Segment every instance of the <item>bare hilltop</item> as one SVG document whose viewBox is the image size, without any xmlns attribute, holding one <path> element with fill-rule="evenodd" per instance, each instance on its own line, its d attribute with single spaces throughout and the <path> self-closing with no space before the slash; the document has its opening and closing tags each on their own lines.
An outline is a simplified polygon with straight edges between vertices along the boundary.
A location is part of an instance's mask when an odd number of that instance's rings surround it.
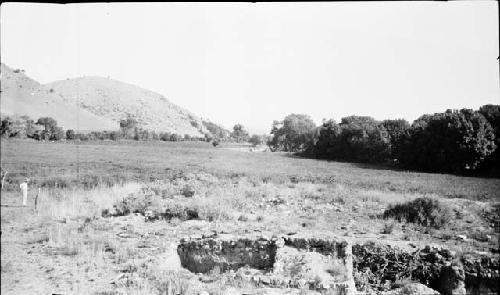
<svg viewBox="0 0 500 295">
<path fill-rule="evenodd" d="M 146 130 L 201 137 L 210 132 L 205 125 L 209 120 L 203 119 L 171 102 L 165 96 L 134 85 L 103 77 L 89 76 L 52 82 L 47 84 L 43 85 L 27 76 L 23 70 L 15 70 L 2 63 L 1 70 L 2 93 L 1 98 L 2 115 L 19 116 L 26 115 L 35 120 L 40 117 L 47 116 L 56 119 L 59 125 L 65 129 L 71 129 L 83 131 L 118 130 L 120 121 L 130 116 L 136 120 L 141 128 Z"/>
<path fill-rule="evenodd" d="M 3 115 L 13 116 L 18 115 L 22 116 L 25 115 L 35 120 L 41 117 L 51 117 L 57 120 L 58 124 L 66 129 L 83 130 L 117 130 L 119 127 L 118 122 L 109 119 L 105 117 L 94 114 L 85 109 L 79 107 L 73 102 L 64 98 L 56 92 L 25 75 L 23 70 L 13 69 L 2 63 L 1 68 L 1 111 Z"/>
</svg>

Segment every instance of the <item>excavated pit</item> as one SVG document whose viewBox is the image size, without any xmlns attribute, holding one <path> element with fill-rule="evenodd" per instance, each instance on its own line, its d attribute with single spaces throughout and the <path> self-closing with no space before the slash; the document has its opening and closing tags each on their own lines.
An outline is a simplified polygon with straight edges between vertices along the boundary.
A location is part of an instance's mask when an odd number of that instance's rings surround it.
<svg viewBox="0 0 500 295">
<path fill-rule="evenodd" d="M 232 270 L 234 274 L 259 286 L 305 288 L 316 290 L 336 290 L 338 294 L 356 294 L 356 285 L 360 290 L 368 286 L 370 290 L 388 291 L 395 288 L 394 284 L 398 278 L 410 278 L 446 294 L 465 292 L 472 294 L 481 294 L 487 292 L 500 294 L 497 282 L 499 277 L 498 266 L 498 257 L 472 256 L 456 256 L 451 250 L 431 247 L 409 251 L 381 243 L 369 242 L 354 245 L 341 238 L 326 236 L 311 237 L 299 235 L 269 238 L 248 236 L 238 237 L 225 235 L 216 237 L 183 239 L 176 249 L 182 266 L 194 273 L 201 273 L 209 275 L 215 269 L 220 273 Z M 354 273 L 357 279 L 355 284 Z"/>
<path fill-rule="evenodd" d="M 215 269 L 221 272 L 236 271 L 250 268 L 256 271 L 248 279 L 258 285 L 264 285 L 274 287 L 294 287 L 299 288 L 306 287 L 317 290 L 337 289 L 339 294 L 354 294 L 354 282 L 352 274 L 352 256 L 351 245 L 345 241 L 332 239 L 323 239 L 304 237 L 296 237 L 276 238 L 219 236 L 210 238 L 189 238 L 181 240 L 177 250 L 182 266 L 192 272 L 197 273 L 209 274 Z"/>
<path fill-rule="evenodd" d="M 178 247 L 177 252 L 180 258 L 182 266 L 192 272 L 197 273 L 207 273 L 218 267 L 221 272 L 225 272 L 231 270 L 236 270 L 247 265 L 253 268 L 261 270 L 271 270 L 274 264 L 277 250 L 276 240 L 240 238 L 238 239 L 225 238 L 214 239 L 212 238 L 206 238 L 204 239 L 196 239 L 182 240 Z"/>
</svg>

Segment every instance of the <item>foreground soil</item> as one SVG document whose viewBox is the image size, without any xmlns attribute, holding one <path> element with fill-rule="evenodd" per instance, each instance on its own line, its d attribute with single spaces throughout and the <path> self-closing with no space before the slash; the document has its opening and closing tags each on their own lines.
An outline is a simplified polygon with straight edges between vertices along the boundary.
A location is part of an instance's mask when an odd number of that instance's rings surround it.
<svg viewBox="0 0 500 295">
<path fill-rule="evenodd" d="M 177 254 L 177 247 L 182 239 L 227 235 L 238 237 L 251 235 L 261 237 L 308 235 L 313 236 L 335 236 L 356 244 L 375 241 L 408 251 L 424 248 L 429 245 L 444 247 L 452 251 L 498 258 L 498 230 L 492 220 L 481 216 L 485 212 L 491 212 L 492 203 L 457 199 L 443 199 L 444 203 L 461 214 L 442 229 L 435 229 L 379 218 L 391 202 L 381 199 L 385 195 L 390 201 L 390 195 L 364 191 L 366 198 L 350 198 L 363 192 L 306 183 L 292 183 L 282 184 L 264 183 L 256 184 L 243 177 L 221 180 L 210 174 L 184 175 L 178 179 L 157 183 L 130 185 L 119 189 L 118 195 L 154 196 L 172 203 L 185 205 L 202 202 L 213 210 L 190 220 L 176 218 L 149 220 L 144 212 L 126 214 L 121 216 L 90 214 L 88 209 L 98 206 L 82 191 L 78 202 L 65 203 L 65 192 L 45 191 L 39 201 L 37 212 L 34 208 L 33 195 L 29 207 L 19 207 L 20 197 L 14 193 L 1 193 L 2 294 L 165 294 L 169 289 L 175 294 L 197 294 L 204 291 L 215 294 L 314 294 L 318 291 L 294 288 L 270 288 L 259 286 L 232 273 L 222 273 L 219 269 L 203 274 L 193 273 L 183 268 Z M 219 194 L 223 191 L 244 196 L 235 197 L 239 203 L 227 205 L 228 200 Z M 195 195 L 186 197 L 185 189 L 186 181 L 194 187 Z M 305 258 L 317 265 L 322 259 L 310 255 Z M 102 198 L 111 198 L 105 190 L 100 193 Z M 169 193 L 175 187 L 182 194 Z M 221 191 L 202 191 L 206 187 Z M 216 194 L 220 199 L 218 204 L 213 198 Z"/>
</svg>

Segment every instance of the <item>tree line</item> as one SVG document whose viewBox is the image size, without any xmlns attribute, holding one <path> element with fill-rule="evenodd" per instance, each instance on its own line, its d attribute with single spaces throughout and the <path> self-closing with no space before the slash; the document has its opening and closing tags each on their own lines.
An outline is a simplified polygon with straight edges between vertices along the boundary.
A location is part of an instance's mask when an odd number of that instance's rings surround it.
<svg viewBox="0 0 500 295">
<path fill-rule="evenodd" d="M 169 132 L 157 132 L 140 128 L 136 120 L 130 117 L 120 120 L 120 129 L 113 131 L 104 131 L 78 132 L 72 129 L 64 130 L 58 124 L 56 120 L 50 117 L 42 117 L 35 121 L 26 116 L 22 116 L 16 119 L 9 117 L 5 117 L 1 119 L 0 135 L 5 138 L 31 138 L 37 140 L 48 140 L 52 141 L 69 140 L 78 140 L 82 141 L 95 140 L 115 140 L 126 139 L 140 141 L 158 140 L 165 141 L 208 141 L 211 137 L 208 133 L 203 136 L 194 136 L 187 134 L 183 135 Z"/>
<path fill-rule="evenodd" d="M 485 105 L 476 110 L 468 109 L 450 110 L 440 113 L 422 115 L 411 124 L 403 119 L 378 121 L 368 116 L 350 116 L 342 118 L 339 123 L 332 119 L 324 121 L 317 127 L 310 117 L 304 114 L 290 114 L 281 121 L 274 121 L 271 130 L 272 138 L 267 142 L 272 151 L 298 152 L 304 155 L 317 158 L 368 163 L 393 163 L 405 168 L 433 172 L 442 172 L 463 173 L 469 171 L 498 169 L 500 162 L 500 105 Z"/>
<path fill-rule="evenodd" d="M 141 141 L 202 141 L 211 142 L 215 147 L 222 142 L 231 142 L 244 143 L 249 142 L 254 145 L 258 145 L 266 142 L 267 137 L 263 135 L 254 135 L 250 137 L 248 132 L 242 124 L 236 124 L 231 132 L 214 123 L 207 121 L 202 122 L 208 131 L 202 136 L 194 136 L 187 134 L 182 135 L 170 132 L 157 132 L 141 128 L 138 121 L 129 115 L 119 122 L 120 129 L 116 131 L 95 131 L 82 133 L 71 129 L 65 130 L 59 126 L 56 120 L 50 117 L 42 117 L 35 121 L 27 116 L 21 116 L 15 119 L 10 117 L 5 117 L 1 119 L 0 135 L 5 138 L 31 138 L 37 140 L 48 140 L 52 141 L 69 140 L 78 140 L 82 141 L 97 140 L 112 140 L 114 141 L 122 139 Z"/>
</svg>

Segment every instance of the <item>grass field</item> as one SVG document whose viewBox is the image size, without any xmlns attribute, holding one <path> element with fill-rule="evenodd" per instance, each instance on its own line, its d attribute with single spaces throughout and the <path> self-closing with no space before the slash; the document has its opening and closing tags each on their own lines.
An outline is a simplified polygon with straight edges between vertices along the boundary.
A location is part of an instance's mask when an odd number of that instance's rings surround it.
<svg viewBox="0 0 500 295">
<path fill-rule="evenodd" d="M 294 157 L 288 154 L 263 152 L 247 153 L 227 149 L 223 147 L 213 148 L 209 143 L 195 142 L 114 142 L 58 143 L 26 141 L 2 140 L 1 149 L 2 168 L 11 172 L 6 181 L 6 189 L 17 189 L 18 180 L 27 176 L 36 184 L 50 183 L 51 179 L 59 179 L 68 184 L 91 182 L 95 185 L 99 182 L 110 183 L 121 181 L 150 181 L 166 178 L 177 170 L 193 172 L 203 171 L 223 177 L 241 176 L 280 183 L 291 181 L 305 181 L 317 183 L 338 184 L 359 189 L 386 191 L 401 193 L 435 194 L 446 198 L 462 198 L 474 200 L 500 200 L 500 179 L 489 178 L 464 177 L 445 174 L 434 174 L 392 170 L 387 168 L 363 164 L 332 162 Z"/>
<path fill-rule="evenodd" d="M 175 245 L 184 237 L 214 232 L 239 236 L 258 233 L 266 236 L 305 233 L 334 235 L 355 241 L 376 240 L 400 247 L 412 249 L 431 244 L 444 245 L 455 251 L 487 253 L 498 256 L 498 225 L 499 179 L 463 177 L 443 174 L 431 174 L 393 170 L 383 167 L 299 158 L 283 153 L 257 152 L 242 152 L 225 145 L 215 148 L 208 143 L 190 142 L 108 142 L 58 143 L 11 140 L 1 140 L 2 168 L 9 171 L 1 196 L 2 256 L 2 294 L 64 293 L 72 294 L 198 294 L 202 289 L 212 294 L 241 294 L 230 290 L 247 290 L 247 294 L 318 294 L 309 290 L 259 290 L 236 274 L 213 272 L 200 276 L 181 268 Z M 419 200 L 424 197 L 439 203 L 433 207 L 431 227 L 397 217 L 397 204 Z M 20 207 L 19 183 L 25 176 L 31 179 L 28 207 Z M 294 275 L 313 262 L 289 259 Z M 165 219 L 146 221 L 147 212 L 164 214 Z M 33 206 L 37 188 L 40 188 L 37 211 Z M 393 208 L 388 219 L 382 216 L 389 208 Z M 328 278 L 330 273 L 324 272 L 318 276 Z M 466 239 L 456 238 L 462 234 Z"/>
</svg>

